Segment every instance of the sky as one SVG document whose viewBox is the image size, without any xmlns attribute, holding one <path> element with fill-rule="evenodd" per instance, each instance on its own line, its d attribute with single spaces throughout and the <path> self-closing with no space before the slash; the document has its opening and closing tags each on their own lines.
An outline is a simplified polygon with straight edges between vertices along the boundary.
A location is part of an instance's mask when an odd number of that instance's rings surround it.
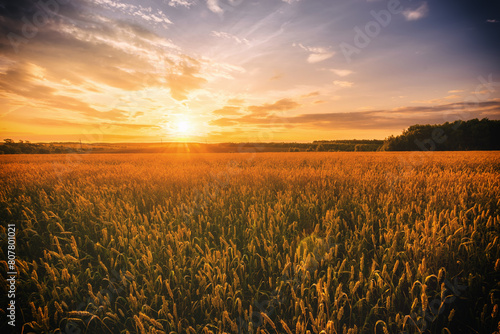
<svg viewBox="0 0 500 334">
<path fill-rule="evenodd" d="M 412 124 L 436 124 L 476 118 L 500 119 L 500 3 L 496 0 L 131 0 L 24 0 L 2 1 L 0 6 L 0 139 L 40 141 L 125 142 L 193 141 L 202 142 L 309 142 L 315 140 L 358 139 L 380 139 L 399 134 Z"/>
</svg>

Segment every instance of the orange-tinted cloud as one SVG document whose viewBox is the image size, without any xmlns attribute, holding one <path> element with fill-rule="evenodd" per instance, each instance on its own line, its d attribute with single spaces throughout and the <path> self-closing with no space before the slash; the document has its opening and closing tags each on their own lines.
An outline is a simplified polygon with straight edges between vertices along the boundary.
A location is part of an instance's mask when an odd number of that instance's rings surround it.
<svg viewBox="0 0 500 334">
<path fill-rule="evenodd" d="M 319 91 L 315 91 L 307 94 L 305 94 L 300 97 L 304 98 L 315 97 L 320 95 L 320 92 Z"/>
<path fill-rule="evenodd" d="M 198 76 L 199 72 L 198 66 L 189 64 L 184 61 L 179 67 L 176 72 L 167 75 L 167 84 L 170 89 L 171 95 L 174 99 L 181 101 L 187 99 L 187 94 L 191 91 L 200 88 L 207 80 Z"/>
<path fill-rule="evenodd" d="M 355 112 L 341 112 L 317 114 L 303 114 L 291 117 L 271 115 L 256 117 L 252 115 L 247 115 L 237 118 L 219 118 L 211 124 L 222 126 L 241 126 L 278 127 L 297 127 L 315 129 L 356 129 L 360 130 L 386 128 L 387 129 L 402 129 L 414 124 L 439 124 L 447 121 L 451 122 L 457 120 L 465 118 L 482 118 L 487 117 L 492 114 L 500 115 L 500 101 L 486 101 L 473 104 L 463 103 L 456 103 L 440 105 L 432 107 L 422 106 L 414 106 L 396 108 L 388 110 L 374 110 Z"/>
<path fill-rule="evenodd" d="M 124 118 L 126 112 L 118 109 L 114 109 L 107 111 L 99 111 L 92 107 L 87 103 L 71 96 L 60 95 L 57 89 L 48 86 L 44 84 L 44 80 L 36 74 L 36 68 L 33 64 L 25 63 L 19 63 L 15 66 L 8 70 L 4 73 L 0 73 L 0 95 L 25 99 L 30 101 L 30 105 L 35 103 L 40 108 L 59 109 L 73 111 L 90 118 L 97 119 L 114 120 Z"/>
<path fill-rule="evenodd" d="M 228 106 L 224 106 L 223 108 L 219 109 L 213 111 L 213 114 L 220 115 L 239 115 L 241 114 L 240 109 L 240 107 Z"/>
<path fill-rule="evenodd" d="M 227 102 L 228 105 L 242 105 L 245 101 L 243 99 L 233 98 L 231 100 L 230 98 Z"/>
<path fill-rule="evenodd" d="M 265 104 L 257 106 L 249 106 L 247 109 L 251 112 L 253 116 L 259 117 L 263 117 L 274 111 L 284 111 L 288 110 L 295 109 L 302 105 L 290 99 L 286 98 L 275 102 L 271 104 Z"/>
<path fill-rule="evenodd" d="M 209 122 L 211 126 L 212 125 L 223 127 L 232 126 L 238 124 L 238 121 L 232 119 L 226 118 L 220 118 L 218 119 L 212 120 Z"/>
</svg>

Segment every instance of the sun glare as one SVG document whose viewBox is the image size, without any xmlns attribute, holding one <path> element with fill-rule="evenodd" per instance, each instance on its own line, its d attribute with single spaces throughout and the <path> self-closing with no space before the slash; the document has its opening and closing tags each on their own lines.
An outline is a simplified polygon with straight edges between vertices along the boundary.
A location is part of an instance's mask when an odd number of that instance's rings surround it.
<svg viewBox="0 0 500 334">
<path fill-rule="evenodd" d="M 182 134 L 187 135 L 189 134 L 191 129 L 191 125 L 188 121 L 184 120 L 180 121 L 179 120 L 176 124 L 176 129 L 178 133 L 179 134 L 184 135 Z"/>
<path fill-rule="evenodd" d="M 174 120 L 171 124 L 170 131 L 169 131 L 172 136 L 177 140 L 187 140 L 193 137 L 196 133 L 196 128 L 193 122 L 188 119 L 184 118 L 180 119 L 178 119 Z"/>
</svg>

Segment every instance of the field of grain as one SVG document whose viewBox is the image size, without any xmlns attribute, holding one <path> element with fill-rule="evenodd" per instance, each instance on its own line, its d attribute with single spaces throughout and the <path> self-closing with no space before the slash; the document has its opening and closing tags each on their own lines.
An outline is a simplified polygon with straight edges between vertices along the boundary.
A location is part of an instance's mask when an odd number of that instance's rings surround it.
<svg viewBox="0 0 500 334">
<path fill-rule="evenodd" d="M 498 330 L 500 294 L 500 154 L 491 152 L 411 153 L 297 153 L 156 155 L 140 154 L 25 155 L 0 157 L 0 207 L 3 261 L 7 257 L 6 225 L 16 224 L 17 269 L 16 302 L 19 331 L 41 333 L 348 333 L 490 333 Z M 2 279 L 1 317 L 5 320 L 7 283 Z M 0 267 L 4 278 L 8 270 L 6 260 Z"/>
</svg>

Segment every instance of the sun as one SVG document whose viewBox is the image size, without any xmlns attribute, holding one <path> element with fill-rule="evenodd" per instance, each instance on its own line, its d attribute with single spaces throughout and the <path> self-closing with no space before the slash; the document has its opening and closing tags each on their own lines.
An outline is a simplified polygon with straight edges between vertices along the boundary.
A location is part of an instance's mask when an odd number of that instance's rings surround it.
<svg viewBox="0 0 500 334">
<path fill-rule="evenodd" d="M 176 140 L 185 140 L 192 139 L 197 133 L 197 129 L 194 123 L 190 119 L 182 117 L 184 118 L 180 118 L 174 119 L 169 128 L 170 135 Z"/>
<path fill-rule="evenodd" d="M 201 138 L 206 135 L 206 130 L 201 121 L 192 115 L 174 115 L 176 114 L 170 116 L 167 122 L 162 126 L 165 132 L 171 140 L 178 141 L 195 141 Z"/>
<path fill-rule="evenodd" d="M 182 135 L 188 135 L 190 134 L 192 130 L 192 126 L 190 122 L 186 120 L 180 120 L 176 122 L 175 126 L 177 134 Z"/>
</svg>

